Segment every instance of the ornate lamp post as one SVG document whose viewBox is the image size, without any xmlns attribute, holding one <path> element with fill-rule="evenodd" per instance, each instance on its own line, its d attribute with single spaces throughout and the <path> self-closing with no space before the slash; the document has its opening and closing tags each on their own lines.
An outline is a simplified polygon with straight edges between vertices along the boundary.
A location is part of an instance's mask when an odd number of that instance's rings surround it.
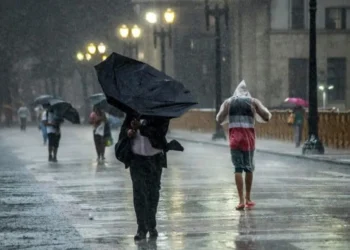
<svg viewBox="0 0 350 250">
<path fill-rule="evenodd" d="M 162 24 L 159 31 L 155 26 L 154 27 L 153 37 L 154 39 L 154 47 L 157 48 L 157 38 L 161 39 L 160 40 L 161 58 L 161 69 L 165 74 L 166 66 L 165 60 L 166 56 L 165 41 L 167 37 L 169 41 L 169 48 L 173 47 L 172 46 L 172 24 L 174 23 L 175 17 L 175 12 L 170 9 L 167 9 L 164 13 L 163 15 L 165 23 L 168 25 L 168 30 L 165 29 L 163 25 Z M 152 12 L 148 12 L 146 15 L 146 20 L 151 24 L 155 25 L 158 21 L 158 19 L 157 14 L 156 14 Z"/>
<path fill-rule="evenodd" d="M 127 56 L 132 57 L 133 57 L 133 52 L 135 51 L 136 58 L 138 54 L 138 44 L 137 40 L 140 38 L 141 34 L 141 29 L 136 25 L 134 25 L 131 29 L 126 25 L 121 25 L 119 29 L 119 34 L 122 39 L 124 42 L 124 54 L 127 54 Z"/>
<path fill-rule="evenodd" d="M 90 110 L 89 106 L 88 94 L 88 90 L 87 79 L 88 69 L 90 69 L 91 65 L 96 63 L 99 61 L 104 60 L 108 57 L 105 54 L 105 53 L 107 49 L 106 45 L 102 43 L 100 43 L 96 46 L 94 43 L 90 43 L 86 48 L 85 52 L 80 51 L 76 54 L 76 58 L 79 63 L 79 71 L 82 78 L 82 90 L 84 101 L 84 112 L 85 122 L 88 121 Z M 101 59 L 96 59 L 99 57 Z"/>
<path fill-rule="evenodd" d="M 316 22 L 317 0 L 310 0 L 310 40 L 309 49 L 310 53 L 309 58 L 309 109 L 308 126 L 309 132 L 308 139 L 305 143 L 302 150 L 302 154 L 324 154 L 324 147 L 318 136 L 318 112 L 317 89 L 317 68 L 316 51 L 317 53 L 316 44 L 316 38 L 317 40 L 316 31 Z"/>
<path fill-rule="evenodd" d="M 205 0 L 205 14 L 206 20 L 207 30 L 209 30 L 209 22 L 210 16 L 214 17 L 215 21 L 215 35 L 216 61 L 215 65 L 216 71 L 216 96 L 215 100 L 216 114 L 219 112 L 222 101 L 221 78 L 222 67 L 221 66 L 222 55 L 221 46 L 221 33 L 220 20 L 223 15 L 225 19 L 226 26 L 228 29 L 228 12 L 229 14 L 228 0 L 224 0 L 224 6 L 220 8 L 218 3 L 216 3 L 214 8 L 210 9 L 208 0 Z M 220 123 L 216 123 L 216 131 L 212 137 L 213 140 L 222 139 L 226 139 L 224 131 Z"/>
</svg>

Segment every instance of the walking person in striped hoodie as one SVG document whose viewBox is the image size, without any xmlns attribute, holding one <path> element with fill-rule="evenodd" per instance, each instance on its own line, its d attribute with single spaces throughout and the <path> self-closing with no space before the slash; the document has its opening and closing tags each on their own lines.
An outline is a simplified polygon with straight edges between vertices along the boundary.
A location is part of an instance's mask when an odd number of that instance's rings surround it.
<svg viewBox="0 0 350 250">
<path fill-rule="evenodd" d="M 237 210 L 241 210 L 255 206 L 255 204 L 251 199 L 251 190 L 253 179 L 253 173 L 255 168 L 254 163 L 255 139 L 255 120 L 259 122 L 268 122 L 271 118 L 271 114 L 268 110 L 258 99 L 251 97 L 244 80 L 242 81 L 236 89 L 232 97 L 224 101 L 216 118 L 219 123 L 222 124 L 229 123 L 229 143 L 231 151 L 231 156 L 232 162 L 235 168 L 235 180 L 239 197 L 239 203 L 236 207 Z M 243 189 L 244 183 L 243 178 L 243 172 L 245 172 L 245 196 L 244 198 Z"/>
</svg>

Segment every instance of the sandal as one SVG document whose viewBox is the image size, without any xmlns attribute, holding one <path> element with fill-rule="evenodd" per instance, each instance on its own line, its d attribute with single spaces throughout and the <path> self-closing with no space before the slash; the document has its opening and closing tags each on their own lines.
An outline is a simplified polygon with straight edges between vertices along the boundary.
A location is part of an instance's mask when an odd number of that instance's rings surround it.
<svg viewBox="0 0 350 250">
<path fill-rule="evenodd" d="M 244 210 L 245 206 L 244 204 L 238 204 L 240 205 L 236 206 L 236 210 Z"/>
<path fill-rule="evenodd" d="M 247 208 L 251 208 L 255 206 L 257 204 L 255 202 L 252 201 L 246 202 L 245 208 L 246 207 Z"/>
</svg>

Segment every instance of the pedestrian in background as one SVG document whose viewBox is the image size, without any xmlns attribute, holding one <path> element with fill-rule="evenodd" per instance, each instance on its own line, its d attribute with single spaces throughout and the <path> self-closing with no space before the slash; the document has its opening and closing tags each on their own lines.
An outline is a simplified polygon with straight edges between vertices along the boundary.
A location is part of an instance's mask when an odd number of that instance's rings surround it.
<svg viewBox="0 0 350 250">
<path fill-rule="evenodd" d="M 106 137 L 110 136 L 110 130 L 108 124 L 106 115 L 104 111 L 95 106 L 92 113 L 91 112 L 89 120 L 93 127 L 93 135 L 97 156 L 97 160 L 98 162 L 106 160 L 105 159 Z"/>
<path fill-rule="evenodd" d="M 61 129 L 60 129 L 62 122 L 63 124 L 63 119 L 56 116 L 53 111 L 50 108 L 46 109 L 42 116 L 42 120 L 46 127 L 48 138 L 48 155 L 49 153 L 48 160 L 51 162 L 57 162 L 57 155 L 61 137 Z"/>
<path fill-rule="evenodd" d="M 19 118 L 20 124 L 20 128 L 23 132 L 24 131 L 26 130 L 27 120 L 29 115 L 30 117 L 30 114 L 28 108 L 25 106 L 23 106 L 19 108 L 17 112 Z"/>
<path fill-rule="evenodd" d="M 231 152 L 231 156 L 232 162 L 235 168 L 235 180 L 239 198 L 239 203 L 236 207 L 237 210 L 241 210 L 255 206 L 255 204 L 251 199 L 251 190 L 253 179 L 253 174 L 255 167 L 254 161 L 255 141 L 255 119 L 259 122 L 266 122 L 270 120 L 272 115 L 268 110 L 258 99 L 252 98 L 248 90 L 244 81 L 242 81 L 236 89 L 232 97 L 224 101 L 216 118 L 216 119 L 220 124 L 229 123 L 229 141 Z M 243 191 L 244 182 L 243 179 L 243 172 L 245 172 L 245 184 L 246 190 L 244 198 Z"/>
<path fill-rule="evenodd" d="M 300 106 L 296 106 L 293 110 L 294 122 L 293 121 L 294 131 L 294 138 L 295 144 L 297 148 L 300 147 L 302 139 L 302 135 L 304 123 L 305 110 L 304 108 Z"/>
<path fill-rule="evenodd" d="M 41 132 L 43 140 L 43 144 L 46 145 L 47 143 L 48 138 L 46 125 L 44 124 L 43 120 L 46 120 L 42 118 L 44 117 L 42 116 L 46 115 L 45 111 L 48 107 L 47 105 L 43 105 L 43 107 L 40 107 L 38 111 L 38 119 L 39 123 L 38 127 Z"/>
</svg>

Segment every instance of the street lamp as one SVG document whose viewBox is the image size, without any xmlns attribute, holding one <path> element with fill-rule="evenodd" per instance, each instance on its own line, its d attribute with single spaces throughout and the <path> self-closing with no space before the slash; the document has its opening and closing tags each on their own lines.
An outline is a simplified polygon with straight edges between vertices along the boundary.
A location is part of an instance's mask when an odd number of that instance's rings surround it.
<svg viewBox="0 0 350 250">
<path fill-rule="evenodd" d="M 95 44 L 91 43 L 90 43 L 87 48 L 88 52 L 92 55 L 94 55 L 96 52 L 96 48 Z"/>
<path fill-rule="evenodd" d="M 90 111 L 88 97 L 88 87 L 87 82 L 89 71 L 91 68 L 91 64 L 94 64 L 101 61 L 103 61 L 108 57 L 104 54 L 107 50 L 107 46 L 102 42 L 97 45 L 97 47 L 94 43 L 90 43 L 85 47 L 85 51 L 81 51 L 77 52 L 76 57 L 77 61 L 79 62 L 79 66 L 78 69 L 82 79 L 81 84 L 82 82 L 82 90 L 84 101 L 84 111 L 85 121 L 88 121 Z M 95 86 L 93 83 L 92 86 L 95 90 Z"/>
<path fill-rule="evenodd" d="M 130 28 L 126 25 L 121 25 L 119 29 L 119 34 L 122 39 L 124 42 L 124 53 L 125 55 L 127 50 L 128 51 L 127 55 L 131 57 L 133 57 L 133 53 L 135 50 L 136 57 L 138 53 L 138 44 L 137 40 L 140 38 L 141 34 L 141 29 L 137 26 L 139 25 L 133 25 L 132 28 Z"/>
<path fill-rule="evenodd" d="M 332 85 L 327 86 L 323 85 L 321 85 L 317 88 L 322 92 L 323 105 L 323 109 L 326 109 L 327 104 L 327 100 L 328 94 L 327 92 L 334 89 L 334 86 Z"/>
<path fill-rule="evenodd" d="M 309 51 L 309 109 L 308 126 L 309 132 L 308 139 L 305 143 L 302 150 L 302 154 L 324 154 L 324 147 L 318 135 L 318 112 L 317 89 L 317 65 L 316 54 L 317 50 L 316 45 L 317 45 L 316 40 L 317 39 L 316 32 L 316 22 L 317 0 L 309 0 L 310 10 L 310 18 Z"/>
<path fill-rule="evenodd" d="M 92 59 L 92 55 L 88 53 L 85 54 L 85 58 L 88 62 L 89 61 Z"/>
<path fill-rule="evenodd" d="M 209 30 L 209 22 L 210 16 L 214 17 L 215 21 L 215 33 L 216 61 L 215 66 L 216 64 L 216 86 L 215 84 L 216 92 L 215 104 L 216 110 L 216 114 L 219 112 L 222 101 L 221 78 L 221 73 L 222 69 L 221 64 L 222 57 L 221 44 L 221 33 L 220 20 L 223 15 L 225 19 L 226 26 L 228 29 L 228 15 L 229 11 L 228 0 L 224 0 L 224 6 L 220 8 L 218 3 L 216 3 L 214 8 L 210 9 L 208 0 L 205 0 L 205 14 L 207 30 Z M 212 135 L 212 140 L 222 139 L 226 139 L 224 131 L 221 125 L 216 121 L 216 132 Z"/>
<path fill-rule="evenodd" d="M 154 24 L 157 23 L 158 19 L 157 15 L 155 14 L 157 13 L 152 12 L 148 12 L 145 17 L 147 22 L 152 23 L 150 24 Z"/>
<path fill-rule="evenodd" d="M 98 48 L 98 50 L 100 54 L 104 54 L 106 51 L 106 46 L 102 43 L 100 43 L 97 48 Z"/>
<path fill-rule="evenodd" d="M 174 23 L 175 19 L 175 13 L 172 9 L 168 8 L 164 13 L 163 15 L 165 24 L 169 25 L 168 26 L 168 30 L 165 30 L 164 26 L 162 24 L 159 31 L 157 29 L 154 25 L 154 29 L 153 35 L 154 39 L 154 47 L 157 48 L 157 38 L 161 39 L 160 40 L 161 45 L 161 69 L 164 74 L 166 69 L 165 60 L 166 56 L 165 43 L 166 38 L 170 39 L 169 40 L 169 48 L 173 47 L 172 46 L 172 24 Z M 158 19 L 157 14 L 153 12 L 148 12 L 146 15 L 146 21 L 147 21 L 151 24 L 155 25 L 157 23 Z"/>
<path fill-rule="evenodd" d="M 79 61 L 83 61 L 84 59 L 84 54 L 82 52 L 78 52 L 76 56 L 77 60 Z"/>
</svg>

